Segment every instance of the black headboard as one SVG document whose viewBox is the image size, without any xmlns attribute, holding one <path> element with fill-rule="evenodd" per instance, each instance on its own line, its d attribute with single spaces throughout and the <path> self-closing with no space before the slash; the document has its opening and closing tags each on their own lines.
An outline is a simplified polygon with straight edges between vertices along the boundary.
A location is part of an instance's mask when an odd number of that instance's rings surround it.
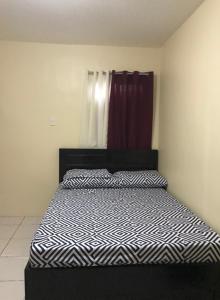
<svg viewBox="0 0 220 300">
<path fill-rule="evenodd" d="M 76 168 L 85 169 L 90 169 L 105 168 L 112 172 L 120 170 L 157 170 L 158 166 L 158 150 L 119 150 L 97 149 L 63 149 L 59 149 L 59 182 L 61 182 L 66 171 Z"/>
</svg>

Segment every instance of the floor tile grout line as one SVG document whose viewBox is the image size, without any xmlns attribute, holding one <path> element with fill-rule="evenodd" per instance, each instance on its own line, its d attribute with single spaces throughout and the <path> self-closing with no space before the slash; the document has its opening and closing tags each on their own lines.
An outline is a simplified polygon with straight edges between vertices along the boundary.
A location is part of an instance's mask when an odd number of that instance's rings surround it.
<svg viewBox="0 0 220 300">
<path fill-rule="evenodd" d="M 0 283 L 11 282 L 24 282 L 24 280 L 0 280 Z"/>
<path fill-rule="evenodd" d="M 24 215 L 20 223 L 18 224 L 21 225 L 25 219 L 25 217 Z"/>
<path fill-rule="evenodd" d="M 16 258 L 23 259 L 27 259 L 30 257 L 28 256 L 18 256 L 12 255 L 14 256 L 10 255 L 4 255 L 6 256 L 1 256 L 1 258 L 11 259 L 9 258 L 13 259 Z"/>
<path fill-rule="evenodd" d="M 4 220 L 4 218 L 8 219 L 15 218 L 21 219 L 21 220 L 17 222 L 19 223 L 6 223 L 8 222 L 4 223 L 5 222 L 1 223 L 0 224 L 1 225 L 19 225 L 23 222 L 26 217 L 27 216 L 1 216 L 0 214 L 0 219 L 3 218 Z"/>
<path fill-rule="evenodd" d="M 25 218 L 25 217 L 24 215 L 20 223 L 18 224 L 16 225 L 18 225 L 15 230 L 11 236 L 3 249 L 0 253 L 0 256 L 1 258 L 4 251 L 7 247 L 15 235 L 18 230 L 21 226 Z"/>
</svg>

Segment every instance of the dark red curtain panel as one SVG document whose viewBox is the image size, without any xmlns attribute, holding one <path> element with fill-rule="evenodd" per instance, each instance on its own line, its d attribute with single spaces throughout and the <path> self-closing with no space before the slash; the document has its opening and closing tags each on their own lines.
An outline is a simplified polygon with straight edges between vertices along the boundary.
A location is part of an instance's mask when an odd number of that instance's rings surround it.
<svg viewBox="0 0 220 300">
<path fill-rule="evenodd" d="M 151 149 L 152 135 L 153 104 L 153 79 L 154 75 L 152 71 L 146 74 L 137 72 L 130 73 L 126 71 L 122 72 L 118 72 L 112 71 L 112 78 L 110 95 L 108 128 L 107 147 L 109 149 Z"/>
</svg>

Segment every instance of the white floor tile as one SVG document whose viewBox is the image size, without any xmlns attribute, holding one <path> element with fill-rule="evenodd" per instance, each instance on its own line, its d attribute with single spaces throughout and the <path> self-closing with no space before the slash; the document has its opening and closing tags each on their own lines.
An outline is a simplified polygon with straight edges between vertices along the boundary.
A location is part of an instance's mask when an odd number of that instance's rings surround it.
<svg viewBox="0 0 220 300">
<path fill-rule="evenodd" d="M 24 300 L 24 282 L 22 281 L 15 281 L 13 282 L 0 282 L 0 299 L 3 300 Z"/>
<path fill-rule="evenodd" d="M 42 218 L 43 217 L 25 217 L 22 223 L 23 224 L 32 224 L 35 225 L 33 224 L 38 225 L 39 224 Z"/>
<path fill-rule="evenodd" d="M 23 219 L 23 217 L 0 217 L 0 224 L 5 225 L 17 225 L 21 223 Z"/>
<path fill-rule="evenodd" d="M 0 240 L 0 255 L 1 253 L 7 244 L 8 240 Z"/>
<path fill-rule="evenodd" d="M 28 260 L 28 258 L 14 257 L 9 257 L 11 258 L 5 257 L 0 257 L 0 281 L 9 281 L 24 280 L 24 270 Z"/>
<path fill-rule="evenodd" d="M 12 236 L 16 230 L 19 225 L 0 225 L 0 239 L 7 239 L 7 240 L 12 237 Z"/>
<path fill-rule="evenodd" d="M 31 239 L 15 239 L 13 238 L 9 243 L 5 249 L 4 250 L 1 256 L 5 256 L 22 257 L 28 257 L 29 255 L 30 249 Z"/>
<path fill-rule="evenodd" d="M 15 239 L 32 239 L 34 234 L 36 231 L 38 227 L 38 225 L 28 224 L 22 224 L 18 229 L 13 237 Z"/>
</svg>

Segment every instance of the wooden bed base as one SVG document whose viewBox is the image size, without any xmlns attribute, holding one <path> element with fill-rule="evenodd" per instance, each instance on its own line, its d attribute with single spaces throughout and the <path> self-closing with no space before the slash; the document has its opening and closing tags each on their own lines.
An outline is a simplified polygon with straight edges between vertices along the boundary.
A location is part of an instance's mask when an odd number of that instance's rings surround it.
<svg viewBox="0 0 220 300">
<path fill-rule="evenodd" d="M 28 262 L 25 271 L 25 299 L 28 300 L 195 300 L 220 300 L 220 263 L 212 264 L 171 264 L 115 266 L 70 268 L 32 268 Z M 62 181 L 63 176 L 67 170 L 74 168 L 106 168 L 113 172 L 119 170 L 157 169 L 158 159 L 158 154 L 156 150 L 149 151 L 105 150 L 73 149 L 60 149 L 59 156 L 60 168 L 59 177 L 59 181 Z"/>
</svg>

